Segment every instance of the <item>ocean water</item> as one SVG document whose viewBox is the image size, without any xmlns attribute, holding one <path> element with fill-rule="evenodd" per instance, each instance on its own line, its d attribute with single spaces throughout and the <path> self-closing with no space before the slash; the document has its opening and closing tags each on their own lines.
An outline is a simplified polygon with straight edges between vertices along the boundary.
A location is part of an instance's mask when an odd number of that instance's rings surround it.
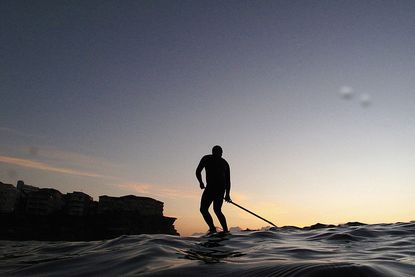
<svg viewBox="0 0 415 277">
<path fill-rule="evenodd" d="M 306 229 L 286 227 L 263 231 L 236 232 L 223 236 L 199 237 L 195 236 L 181 237 L 166 235 L 146 235 L 124 236 L 104 241 L 78 242 L 0 241 L 0 276 L 126 276 L 130 275 L 175 276 L 350 276 L 415 276 L 415 221 L 406 223 L 364 225 L 352 223 L 331 227 L 319 225 Z"/>
</svg>

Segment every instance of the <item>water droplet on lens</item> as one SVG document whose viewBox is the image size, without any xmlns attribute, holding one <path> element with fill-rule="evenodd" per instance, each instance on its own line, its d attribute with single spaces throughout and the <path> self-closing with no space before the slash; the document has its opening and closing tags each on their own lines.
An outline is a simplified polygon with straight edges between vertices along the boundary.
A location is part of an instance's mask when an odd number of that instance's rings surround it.
<svg viewBox="0 0 415 277">
<path fill-rule="evenodd" d="M 339 92 L 342 98 L 345 99 L 351 99 L 353 97 L 354 91 L 352 87 L 348 86 L 342 86 L 341 88 L 340 86 Z"/>
<path fill-rule="evenodd" d="M 360 102 L 363 107 L 366 107 L 370 105 L 371 103 L 371 96 L 368 94 L 361 94 L 360 97 Z"/>
</svg>

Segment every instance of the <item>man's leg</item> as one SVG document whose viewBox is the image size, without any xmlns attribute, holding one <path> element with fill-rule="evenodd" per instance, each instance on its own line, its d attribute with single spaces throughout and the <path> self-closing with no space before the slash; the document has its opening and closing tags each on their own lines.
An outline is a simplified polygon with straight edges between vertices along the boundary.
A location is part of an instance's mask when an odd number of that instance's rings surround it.
<svg viewBox="0 0 415 277">
<path fill-rule="evenodd" d="M 206 188 L 202 195 L 200 207 L 200 211 L 206 223 L 208 224 L 210 233 L 211 232 L 216 232 L 216 229 L 214 225 L 213 220 L 208 210 L 213 200 L 212 198 L 206 190 Z"/>
<path fill-rule="evenodd" d="M 213 202 L 213 205 L 214 211 L 221 225 L 224 232 L 228 232 L 229 231 L 227 225 L 226 219 L 224 215 L 221 210 L 223 202 L 223 193 L 216 196 Z"/>
</svg>

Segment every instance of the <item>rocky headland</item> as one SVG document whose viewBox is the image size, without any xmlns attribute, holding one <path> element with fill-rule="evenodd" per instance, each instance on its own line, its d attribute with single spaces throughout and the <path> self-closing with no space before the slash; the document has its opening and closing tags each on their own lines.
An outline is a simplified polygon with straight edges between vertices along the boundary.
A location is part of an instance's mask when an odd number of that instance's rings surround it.
<svg viewBox="0 0 415 277">
<path fill-rule="evenodd" d="M 149 234 L 164 234 L 179 235 L 174 227 L 175 218 L 163 216 L 163 203 L 152 198 L 129 195 L 120 197 L 100 196 L 98 201 L 93 201 L 92 197 L 82 192 L 75 192 L 63 194 L 53 188 L 42 188 L 26 185 L 23 181 L 19 181 L 16 187 L 10 184 L 0 183 L 0 220 L 1 224 L 0 235 L 0 240 L 31 240 L 60 241 L 84 241 L 108 239 L 124 235 Z"/>
</svg>

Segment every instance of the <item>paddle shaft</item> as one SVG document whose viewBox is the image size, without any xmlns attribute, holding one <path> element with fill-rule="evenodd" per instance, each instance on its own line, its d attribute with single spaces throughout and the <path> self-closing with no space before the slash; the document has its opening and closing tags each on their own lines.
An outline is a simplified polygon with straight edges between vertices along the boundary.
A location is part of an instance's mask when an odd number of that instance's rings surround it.
<svg viewBox="0 0 415 277">
<path fill-rule="evenodd" d="M 276 225 L 262 217 L 243 207 L 239 205 L 232 201 L 229 201 L 229 203 L 230 203 L 249 213 L 259 218 L 275 227 L 277 227 Z"/>
</svg>

